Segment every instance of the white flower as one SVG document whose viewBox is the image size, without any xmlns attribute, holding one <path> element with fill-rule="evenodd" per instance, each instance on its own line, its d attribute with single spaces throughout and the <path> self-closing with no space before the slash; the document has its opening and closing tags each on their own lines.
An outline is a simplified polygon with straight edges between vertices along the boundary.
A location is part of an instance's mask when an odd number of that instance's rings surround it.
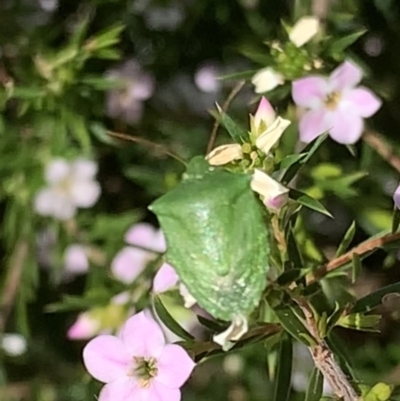
<svg viewBox="0 0 400 401">
<path fill-rule="evenodd" d="M 97 171 L 97 166 L 95 162 L 84 159 L 78 159 L 72 162 L 59 158 L 53 160 L 46 166 L 45 173 L 45 179 L 47 186 L 39 191 L 36 195 L 34 202 L 34 208 L 37 213 L 44 216 L 50 216 L 60 220 L 68 220 L 74 216 L 77 208 L 88 208 L 94 205 L 100 195 L 101 190 L 99 184 L 94 178 Z"/>
<path fill-rule="evenodd" d="M 238 144 L 228 144 L 219 146 L 211 151 L 206 157 L 206 159 L 209 163 L 211 165 L 217 166 L 224 165 L 235 160 L 239 160 L 243 158 L 243 154 L 241 146 Z"/>
<path fill-rule="evenodd" d="M 276 115 L 272 107 L 266 98 L 262 97 L 256 112 L 254 116 L 250 115 L 250 124 L 251 128 L 250 133 L 251 141 L 256 143 L 254 145 L 266 155 L 270 153 L 273 147 L 279 140 L 285 130 L 291 123 L 291 122 Z M 242 146 L 238 144 L 228 144 L 219 146 L 211 151 L 206 157 L 206 159 L 210 165 L 219 166 L 227 164 L 236 160 L 240 160 L 244 158 Z"/>
<path fill-rule="evenodd" d="M 296 22 L 289 34 L 289 38 L 293 44 L 297 47 L 301 47 L 317 34 L 320 28 L 320 24 L 319 19 L 313 16 L 305 16 Z"/>
<path fill-rule="evenodd" d="M 255 87 L 255 92 L 259 94 L 267 92 L 272 90 L 278 86 L 284 84 L 284 76 L 277 72 L 271 67 L 267 67 L 258 71 L 252 78 L 252 83 Z"/>
<path fill-rule="evenodd" d="M 223 332 L 213 336 L 213 341 L 221 346 L 225 352 L 233 346 L 232 342 L 238 341 L 248 330 L 248 323 L 247 318 L 241 315 L 237 315 L 232 321 L 230 326 Z"/>
<path fill-rule="evenodd" d="M 19 356 L 25 353 L 27 349 L 27 344 L 26 340 L 22 335 L 15 333 L 6 333 L 1 336 L 1 347 L 8 355 L 13 356 Z"/>
<path fill-rule="evenodd" d="M 288 199 L 289 190 L 260 169 L 255 169 L 254 173 L 252 178 L 251 185 L 252 190 L 262 195 L 264 204 L 269 208 L 273 210 L 277 210 L 284 206 L 287 203 Z"/>
</svg>

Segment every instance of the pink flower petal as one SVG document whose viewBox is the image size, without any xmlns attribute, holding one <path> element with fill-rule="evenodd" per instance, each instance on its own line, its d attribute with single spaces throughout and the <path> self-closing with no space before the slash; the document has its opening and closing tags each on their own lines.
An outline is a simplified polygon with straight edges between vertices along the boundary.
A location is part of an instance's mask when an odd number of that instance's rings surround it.
<svg viewBox="0 0 400 401">
<path fill-rule="evenodd" d="M 370 90 L 362 87 L 359 87 L 350 91 L 344 95 L 343 102 L 349 103 L 349 107 L 356 112 L 362 117 L 366 118 L 371 116 L 378 111 L 382 104 L 381 100 Z"/>
<path fill-rule="evenodd" d="M 128 319 L 121 331 L 120 337 L 132 356 L 143 357 L 153 357 L 158 358 L 164 348 L 165 342 L 163 333 L 159 325 L 152 318 L 142 311 Z"/>
<path fill-rule="evenodd" d="M 88 208 L 93 206 L 99 198 L 101 191 L 100 185 L 97 181 L 81 180 L 71 181 L 70 195 L 75 205 L 82 208 Z"/>
<path fill-rule="evenodd" d="M 359 140 L 362 134 L 363 128 L 363 119 L 355 112 L 351 110 L 345 109 L 340 110 L 336 110 L 334 120 L 332 127 L 329 132 L 332 139 L 339 143 L 344 144 L 353 144 Z"/>
<path fill-rule="evenodd" d="M 149 252 L 139 249 L 130 247 L 126 247 L 119 251 L 114 258 L 111 263 L 111 269 L 113 276 L 123 283 L 130 284 L 140 275 L 145 268 L 149 260 Z"/>
<path fill-rule="evenodd" d="M 72 172 L 71 172 L 75 179 L 80 180 L 88 180 L 93 179 L 97 172 L 98 168 L 97 163 L 91 160 L 80 158 L 78 158 L 73 162 L 71 166 Z"/>
<path fill-rule="evenodd" d="M 120 339 L 114 336 L 108 335 L 102 335 L 90 341 L 85 347 L 83 351 L 83 359 L 87 370 L 93 377 L 102 382 L 107 383 L 127 374 L 133 356 L 129 354 Z"/>
<path fill-rule="evenodd" d="M 65 160 L 60 158 L 56 158 L 49 162 L 46 166 L 45 171 L 45 175 L 46 181 L 50 184 L 56 184 L 67 178 L 70 173 L 70 167 L 69 163 Z"/>
<path fill-rule="evenodd" d="M 170 388 L 179 388 L 187 381 L 195 366 L 195 364 L 184 349 L 180 346 L 173 344 L 168 344 L 164 349 L 158 360 L 158 374 L 155 380 Z"/>
<path fill-rule="evenodd" d="M 399 185 L 394 193 L 393 198 L 394 202 L 396 206 L 396 207 L 400 209 L 400 185 Z"/>
<path fill-rule="evenodd" d="M 142 401 L 141 394 L 142 389 L 140 387 L 133 377 L 124 376 L 119 379 L 109 383 L 104 386 L 101 391 L 99 396 L 98 401 Z"/>
<path fill-rule="evenodd" d="M 181 401 L 181 393 L 179 389 L 171 388 L 165 386 L 161 383 L 154 380 L 147 392 L 147 394 L 142 393 L 142 397 L 141 401 Z"/>
<path fill-rule="evenodd" d="M 316 76 L 312 76 L 300 79 L 293 82 L 292 87 L 292 96 L 294 101 L 297 105 L 313 109 L 321 106 L 328 92 L 328 85 L 326 79 L 322 77 Z"/>
<path fill-rule="evenodd" d="M 164 263 L 157 272 L 153 282 L 153 292 L 157 293 L 161 293 L 166 291 L 175 286 L 178 282 L 179 278 L 175 270 L 170 264 Z"/>
<path fill-rule="evenodd" d="M 309 111 L 302 117 L 299 124 L 300 138 L 302 142 L 308 143 L 312 141 L 319 136 L 329 131 L 329 129 L 333 127 L 332 118 L 332 114 L 324 109 L 318 109 Z"/>
<path fill-rule="evenodd" d="M 268 100 L 263 96 L 260 101 L 259 105 L 255 114 L 254 115 L 254 122 L 256 127 L 259 127 L 262 121 L 264 121 L 268 127 L 270 125 L 275 121 L 276 117 L 276 114 L 272 106 Z"/>
<path fill-rule="evenodd" d="M 155 234 L 155 228 L 149 224 L 145 223 L 140 223 L 133 226 L 129 229 L 125 235 L 124 240 L 129 244 L 134 246 L 135 245 L 140 246 L 146 248 L 152 249 L 152 246 Z"/>
<path fill-rule="evenodd" d="M 85 247 L 80 244 L 71 244 L 65 249 L 64 254 L 64 267 L 67 272 L 73 274 L 83 274 L 87 272 L 89 268 L 89 262 L 86 253 Z"/>
<path fill-rule="evenodd" d="M 361 81 L 362 77 L 362 71 L 357 65 L 350 61 L 345 61 L 333 71 L 329 79 L 330 90 L 335 91 L 341 92 L 345 89 L 353 88 Z"/>
<path fill-rule="evenodd" d="M 97 334 L 100 327 L 100 322 L 97 320 L 91 317 L 90 313 L 84 312 L 79 314 L 77 319 L 69 329 L 67 333 L 67 337 L 71 340 L 80 340 L 89 339 L 93 337 L 93 336 Z"/>
</svg>

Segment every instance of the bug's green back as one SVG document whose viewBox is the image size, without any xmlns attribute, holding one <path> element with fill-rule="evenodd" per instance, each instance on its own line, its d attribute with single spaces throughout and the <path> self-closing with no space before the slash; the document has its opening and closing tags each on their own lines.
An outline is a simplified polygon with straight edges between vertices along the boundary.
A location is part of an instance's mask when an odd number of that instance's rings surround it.
<svg viewBox="0 0 400 401">
<path fill-rule="evenodd" d="M 261 207 L 250 187 L 250 177 L 221 170 L 217 170 L 185 180 L 172 190 L 154 202 L 150 207 L 157 216 L 166 238 L 167 246 L 166 261 L 175 267 L 181 280 L 201 306 L 216 318 L 227 320 L 238 314 L 249 314 L 257 305 L 266 283 L 266 275 L 268 268 L 268 233 L 264 224 Z"/>
</svg>

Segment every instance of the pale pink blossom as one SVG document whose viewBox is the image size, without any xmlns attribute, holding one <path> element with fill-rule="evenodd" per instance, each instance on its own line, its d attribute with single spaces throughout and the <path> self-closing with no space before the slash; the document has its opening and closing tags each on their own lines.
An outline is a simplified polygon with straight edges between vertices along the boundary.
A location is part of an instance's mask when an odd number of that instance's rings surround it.
<svg viewBox="0 0 400 401">
<path fill-rule="evenodd" d="M 77 208 L 89 208 L 93 206 L 98 199 L 101 191 L 99 183 L 94 179 L 97 172 L 97 164 L 92 161 L 84 159 L 77 159 L 71 162 L 58 157 L 47 164 L 45 171 L 45 180 L 47 185 L 36 193 L 34 201 L 34 209 L 40 215 L 53 217 L 60 220 L 67 220 L 75 216 Z"/>
<path fill-rule="evenodd" d="M 159 269 L 154 278 L 153 283 L 153 292 L 159 294 L 167 291 L 171 289 L 179 284 L 179 292 L 182 297 L 184 301 L 184 307 L 189 309 L 194 306 L 197 302 L 193 296 L 189 292 L 184 284 L 180 281 L 175 269 L 170 265 L 168 263 L 164 263 Z"/>
<path fill-rule="evenodd" d="M 136 310 L 130 305 L 134 300 L 134 294 L 125 291 L 112 297 L 109 304 L 103 307 L 94 308 L 80 313 L 74 323 L 70 327 L 67 332 L 67 337 L 71 340 L 83 340 L 92 338 L 96 335 L 101 334 L 108 334 L 117 329 L 121 326 L 126 317 L 132 315 Z M 129 305 L 128 310 L 125 306 Z"/>
<path fill-rule="evenodd" d="M 67 335 L 68 339 L 73 340 L 83 340 L 91 338 L 98 334 L 101 324 L 100 320 L 90 313 L 90 310 L 79 314 L 76 320 L 67 331 Z"/>
<path fill-rule="evenodd" d="M 129 318 L 117 336 L 103 335 L 90 341 L 83 350 L 83 359 L 87 370 L 94 378 L 106 384 L 99 395 L 99 401 L 122 401 L 135 400 L 158 401 L 181 401 L 180 388 L 188 379 L 196 365 L 183 348 L 174 344 L 166 344 L 162 330 L 156 322 L 143 311 Z"/>
<path fill-rule="evenodd" d="M 130 284 L 140 275 L 148 263 L 156 258 L 158 254 L 165 252 L 166 248 L 165 239 L 161 230 L 155 228 L 149 224 L 145 223 L 139 223 L 130 228 L 125 235 L 125 240 L 130 246 L 124 247 L 114 258 L 111 264 L 111 270 L 114 277 L 123 283 Z"/>
<path fill-rule="evenodd" d="M 308 143 L 324 133 L 328 132 L 335 141 L 342 144 L 353 144 L 359 140 L 364 128 L 364 118 L 371 117 L 381 106 L 381 100 L 370 90 L 364 87 L 358 86 L 362 78 L 362 70 L 352 62 L 346 61 L 335 69 L 329 77 L 311 76 L 294 81 L 292 89 L 292 96 L 297 105 L 308 110 L 301 119 L 299 124 L 300 138 L 303 142 Z"/>
<path fill-rule="evenodd" d="M 106 104 L 106 111 L 107 115 L 113 118 L 119 118 L 124 121 L 130 123 L 137 123 L 141 118 L 144 108 L 143 102 L 150 98 L 153 94 L 155 89 L 155 82 L 153 76 L 144 71 L 136 60 L 131 59 L 124 62 L 108 72 L 107 75 L 109 78 L 118 80 L 122 82 L 122 87 L 110 90 L 107 95 Z"/>
<path fill-rule="evenodd" d="M 210 63 L 206 63 L 199 68 L 195 73 L 194 79 L 197 87 L 202 91 L 206 93 L 214 93 L 218 92 L 221 87 L 221 82 L 218 78 L 218 69 L 216 65 Z"/>
<path fill-rule="evenodd" d="M 396 207 L 400 209 L 400 184 L 396 189 L 393 196 L 394 204 L 395 202 Z"/>
<path fill-rule="evenodd" d="M 80 244 L 71 244 L 65 249 L 64 254 L 64 268 L 66 273 L 72 275 L 76 275 L 83 274 L 87 272 L 89 268 L 89 263 L 86 250 L 84 246 Z"/>
<path fill-rule="evenodd" d="M 153 292 L 158 293 L 162 293 L 174 287 L 179 282 L 179 278 L 175 270 L 172 266 L 165 262 L 159 269 L 154 278 L 153 285 Z"/>
</svg>

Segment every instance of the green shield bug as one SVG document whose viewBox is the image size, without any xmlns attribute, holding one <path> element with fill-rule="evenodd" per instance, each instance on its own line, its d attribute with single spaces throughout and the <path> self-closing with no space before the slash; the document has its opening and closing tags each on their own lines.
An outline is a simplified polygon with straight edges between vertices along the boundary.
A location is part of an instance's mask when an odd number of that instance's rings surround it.
<svg viewBox="0 0 400 401">
<path fill-rule="evenodd" d="M 216 318 L 229 321 L 236 316 L 250 314 L 259 302 L 262 292 L 265 287 L 269 253 L 267 229 L 263 221 L 263 212 L 261 204 L 250 187 L 251 176 L 229 172 L 223 169 L 210 167 L 202 156 L 192 159 L 181 183 L 176 187 L 158 199 L 149 207 L 157 216 L 166 238 L 167 246 L 166 261 L 174 266 L 181 280 L 199 304 L 203 308 Z"/>
</svg>

